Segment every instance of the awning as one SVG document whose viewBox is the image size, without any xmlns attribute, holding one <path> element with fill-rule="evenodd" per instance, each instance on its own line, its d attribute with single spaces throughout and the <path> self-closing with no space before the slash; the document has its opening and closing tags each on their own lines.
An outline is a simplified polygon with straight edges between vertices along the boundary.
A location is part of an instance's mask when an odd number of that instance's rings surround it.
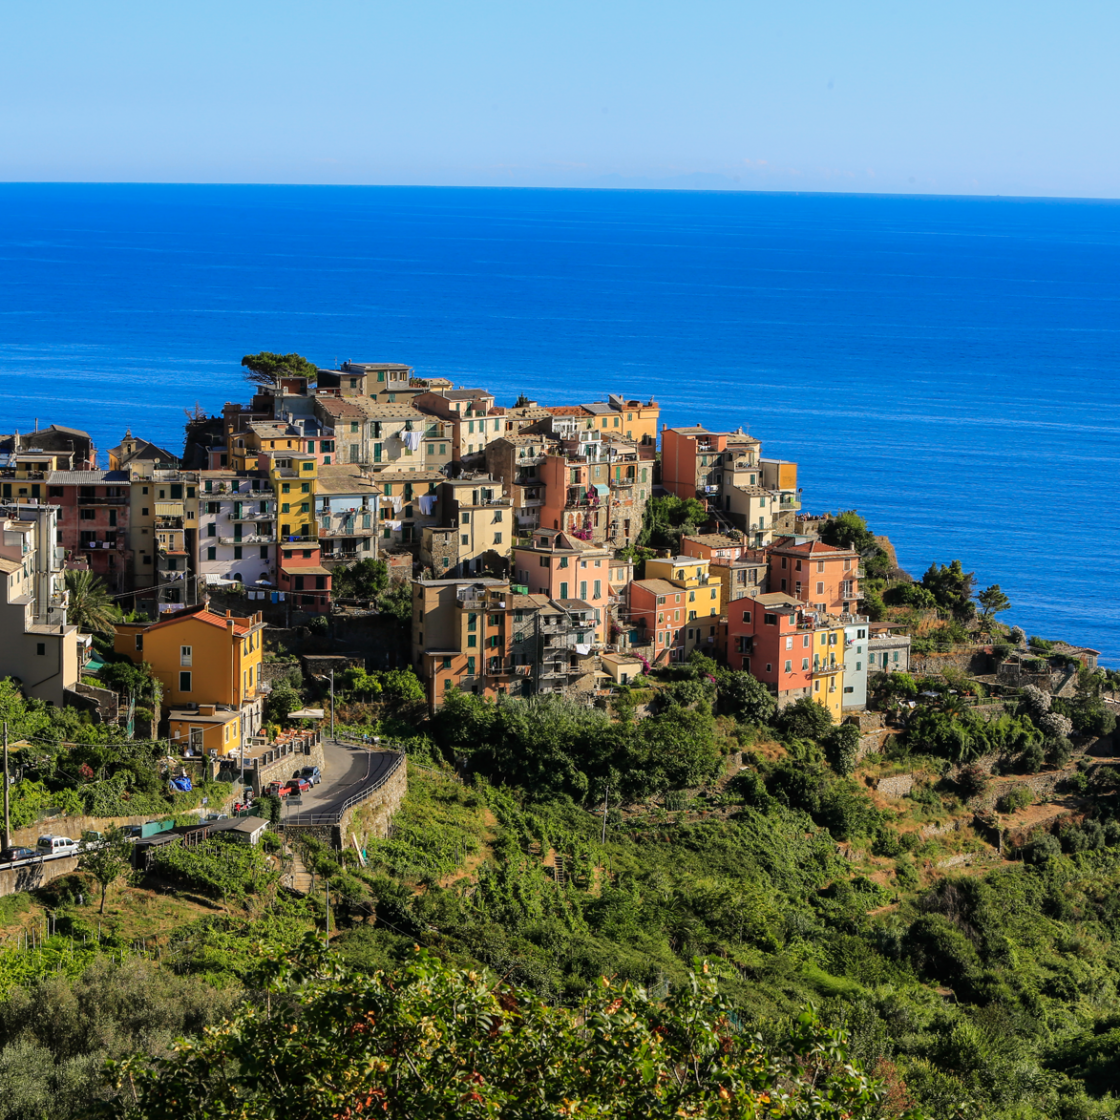
<svg viewBox="0 0 1120 1120">
<path fill-rule="evenodd" d="M 323 709 L 318 709 L 306 708 L 289 712 L 287 719 L 321 719 L 325 718 Z"/>
</svg>

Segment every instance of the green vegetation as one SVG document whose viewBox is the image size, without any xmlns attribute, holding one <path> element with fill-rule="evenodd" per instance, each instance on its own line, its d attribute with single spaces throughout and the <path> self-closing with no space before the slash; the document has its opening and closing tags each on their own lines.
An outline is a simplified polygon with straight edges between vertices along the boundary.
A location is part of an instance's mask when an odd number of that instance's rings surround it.
<svg viewBox="0 0 1120 1120">
<path fill-rule="evenodd" d="M 313 382 L 317 380 L 318 369 L 314 363 L 295 353 L 283 354 L 268 352 L 256 353 L 242 357 L 241 365 L 248 371 L 244 378 L 251 384 L 267 388 L 276 385 L 282 377 L 304 377 Z"/>
<path fill-rule="evenodd" d="M 647 504 L 643 526 L 638 538 L 639 547 L 652 549 L 669 548 L 675 553 L 679 552 L 681 535 L 694 535 L 708 520 L 710 516 L 703 502 L 695 499 L 681 499 L 674 496 L 652 497 Z"/>
<path fill-rule="evenodd" d="M 68 594 L 67 621 L 87 632 L 112 633 L 115 621 L 120 617 L 120 613 L 110 597 L 103 582 L 89 570 L 67 570 L 65 574 L 65 587 Z"/>
<path fill-rule="evenodd" d="M 393 976 L 328 973 L 326 963 L 283 976 L 273 987 L 277 997 L 267 1014 L 244 1011 L 229 1025 L 152 1064 L 136 1060 L 114 1067 L 117 1083 L 138 1089 L 134 1105 L 126 1095 L 123 1116 L 143 1120 L 189 1120 L 206 1117 L 347 1117 L 367 1114 L 415 1118 L 515 1116 L 658 1117 L 796 1117 L 817 1120 L 859 1120 L 882 1116 L 889 1089 L 850 1061 L 842 1037 L 808 1014 L 797 1017 L 770 1045 L 736 1031 L 730 1007 L 710 977 L 699 975 L 686 987 L 655 1003 L 641 989 L 604 980 L 570 1008 L 551 1006 L 534 992 L 505 984 L 493 976 L 451 967 L 422 952 Z"/>
</svg>

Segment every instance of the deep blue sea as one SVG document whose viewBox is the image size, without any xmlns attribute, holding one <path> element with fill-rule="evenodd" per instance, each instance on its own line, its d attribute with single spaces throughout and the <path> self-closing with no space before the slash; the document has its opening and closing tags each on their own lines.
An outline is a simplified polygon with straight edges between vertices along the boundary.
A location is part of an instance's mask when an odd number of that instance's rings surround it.
<svg viewBox="0 0 1120 1120">
<path fill-rule="evenodd" d="M 1006 618 L 1041 636 L 1064 636 L 1103 651 L 1105 664 L 1120 665 L 1120 204 L 1103 202 L 690 192 L 230 186 L 0 185 L 0 369 L 4 376 L 2 431 L 55 422 L 89 428 L 103 449 L 116 444 L 126 429 L 178 450 L 185 409 L 245 398 L 239 359 L 253 350 L 297 351 L 325 366 L 344 359 L 406 361 L 422 373 L 493 388 L 505 404 L 523 391 L 544 401 L 573 403 L 615 392 L 659 399 L 665 422 L 745 427 L 763 441 L 764 453 L 797 460 L 809 510 L 857 508 L 896 544 L 902 565 L 918 576 L 932 562 L 960 558 L 982 585 L 999 582 L 1014 604 Z"/>
</svg>

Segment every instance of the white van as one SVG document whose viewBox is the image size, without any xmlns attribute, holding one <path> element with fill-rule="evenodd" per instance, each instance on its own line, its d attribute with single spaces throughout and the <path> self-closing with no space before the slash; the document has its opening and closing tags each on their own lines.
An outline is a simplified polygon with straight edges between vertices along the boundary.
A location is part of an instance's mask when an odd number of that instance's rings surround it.
<svg viewBox="0 0 1120 1120">
<path fill-rule="evenodd" d="M 66 836 L 46 835 L 39 837 L 37 844 L 37 850 L 45 856 L 60 855 L 70 855 L 77 854 L 80 850 L 81 846 L 79 842 Z"/>
</svg>

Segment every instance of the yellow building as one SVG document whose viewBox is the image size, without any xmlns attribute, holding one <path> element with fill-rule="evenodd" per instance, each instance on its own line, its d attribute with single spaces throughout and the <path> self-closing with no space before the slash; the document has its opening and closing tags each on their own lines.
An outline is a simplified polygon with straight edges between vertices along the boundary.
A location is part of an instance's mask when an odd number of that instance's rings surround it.
<svg viewBox="0 0 1120 1120">
<path fill-rule="evenodd" d="M 687 591 L 683 657 L 687 657 L 694 649 L 699 648 L 712 655 L 715 651 L 719 619 L 723 604 L 723 584 L 719 576 L 710 573 L 710 559 L 688 556 L 650 558 L 645 561 L 644 579 L 661 579 Z"/>
<path fill-rule="evenodd" d="M 841 723 L 844 691 L 843 686 L 844 666 L 845 632 L 843 624 L 825 619 L 813 633 L 812 697 L 828 710 L 836 723 Z"/>
<path fill-rule="evenodd" d="M 218 755 L 239 752 L 241 744 L 241 713 L 237 710 L 224 709 L 214 704 L 201 704 L 195 709 L 172 709 L 169 715 L 169 736 L 173 753 L 207 756 L 214 750 Z"/>
<path fill-rule="evenodd" d="M 121 624 L 116 627 L 115 650 L 137 663 L 147 661 L 163 687 L 164 702 L 173 710 L 213 705 L 224 712 L 240 713 L 239 735 L 252 736 L 262 725 L 263 690 L 260 679 L 264 622 L 261 614 L 244 617 L 212 612 L 203 604 L 167 615 L 152 624 Z"/>
<path fill-rule="evenodd" d="M 319 464 L 314 455 L 282 452 L 270 456 L 268 474 L 276 499 L 278 537 L 279 541 L 314 541 L 318 539 L 318 527 L 315 511 Z"/>
</svg>

